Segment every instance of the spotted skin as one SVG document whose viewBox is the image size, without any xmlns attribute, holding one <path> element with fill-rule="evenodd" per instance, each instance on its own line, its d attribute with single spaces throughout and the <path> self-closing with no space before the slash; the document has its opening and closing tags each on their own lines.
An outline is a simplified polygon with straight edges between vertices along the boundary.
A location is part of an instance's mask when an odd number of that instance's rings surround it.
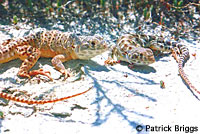
<svg viewBox="0 0 200 134">
<path fill-rule="evenodd" d="M 199 94 L 200 94 L 200 90 L 199 92 L 192 84 L 186 75 L 183 69 L 185 63 L 189 57 L 189 52 L 188 48 L 184 45 L 172 39 L 166 38 L 160 36 L 156 36 L 141 34 L 128 34 L 121 36 L 117 41 L 117 42 L 116 46 L 112 47 L 110 51 L 108 59 L 105 62 L 105 64 L 109 64 L 112 65 L 120 62 L 113 61 L 113 57 L 116 56 L 118 60 L 129 62 L 130 64 L 147 65 L 155 62 L 154 56 L 153 55 L 153 51 L 159 51 L 165 53 L 172 53 L 172 55 L 177 62 L 178 63 L 178 67 L 179 73 L 181 77 L 191 90 Z"/>
<path fill-rule="evenodd" d="M 70 60 L 79 59 L 89 59 L 93 57 L 102 53 L 107 50 L 107 45 L 105 41 L 101 37 L 96 35 L 94 36 L 78 36 L 71 33 L 65 33 L 55 30 L 50 31 L 41 31 L 34 34 L 31 34 L 23 38 L 13 39 L 9 39 L 3 42 L 0 46 L 0 63 L 4 63 L 18 58 L 22 60 L 23 62 L 18 72 L 18 76 L 30 78 L 31 75 L 35 75 L 39 74 L 44 75 L 48 77 L 52 80 L 48 73 L 41 69 L 37 70 L 29 71 L 35 64 L 40 57 L 52 58 L 52 62 L 53 66 L 67 78 L 69 74 L 62 63 Z"/>
<path fill-rule="evenodd" d="M 18 58 L 22 60 L 23 62 L 18 71 L 18 76 L 30 78 L 32 76 L 40 74 L 47 76 L 51 80 L 53 80 L 49 74 L 51 73 L 42 69 L 29 71 L 35 64 L 40 57 L 52 58 L 52 63 L 55 68 L 65 76 L 65 78 L 69 77 L 70 73 L 64 68 L 63 62 L 76 59 L 89 59 L 93 57 L 102 53 L 107 50 L 107 45 L 105 41 L 104 41 L 102 37 L 96 35 L 92 36 L 78 36 L 74 34 L 65 32 L 56 31 L 55 29 L 51 31 L 42 31 L 26 36 L 22 38 L 12 39 L 8 39 L 3 42 L 0 46 L 0 63 L 5 63 Z M 6 99 L 29 104 L 40 104 L 51 103 L 67 99 L 86 93 L 89 89 L 85 91 L 71 96 L 45 101 L 45 100 L 38 101 L 36 100 L 27 100 L 23 98 L 13 96 L 6 93 L 0 92 L 0 97 Z"/>
<path fill-rule="evenodd" d="M 117 60 L 129 62 L 131 64 L 143 65 L 147 65 L 155 62 L 154 54 L 153 53 L 151 49 L 142 47 L 140 42 L 139 44 L 134 35 L 128 34 L 127 34 L 122 36 L 117 40 L 116 46 L 111 47 L 111 48 L 108 59 L 105 62 L 105 64 L 109 64 L 114 65 L 112 64 L 119 63 L 114 60 L 113 60 L 115 56 L 117 59 Z"/>
<path fill-rule="evenodd" d="M 194 93 L 200 94 L 200 91 L 195 87 L 193 85 L 188 78 L 184 71 L 183 66 L 184 68 L 184 63 L 188 60 L 190 56 L 189 53 L 189 49 L 184 45 L 172 39 L 162 37 L 158 37 L 153 36 L 149 37 L 147 37 L 152 39 L 154 40 L 150 40 L 149 46 L 145 46 L 147 47 L 151 48 L 149 49 L 165 52 L 171 52 L 172 54 L 172 55 L 178 64 L 178 70 L 180 75 L 182 79 L 185 83 L 191 90 Z"/>
</svg>

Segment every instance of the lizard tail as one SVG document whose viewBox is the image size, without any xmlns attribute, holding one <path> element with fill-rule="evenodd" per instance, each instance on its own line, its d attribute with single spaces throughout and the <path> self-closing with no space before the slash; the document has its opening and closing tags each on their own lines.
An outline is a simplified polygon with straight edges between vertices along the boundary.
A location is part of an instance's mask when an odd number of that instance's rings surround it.
<svg viewBox="0 0 200 134">
<path fill-rule="evenodd" d="M 90 88 L 80 93 L 75 94 L 70 96 L 59 98 L 54 99 L 50 100 L 30 100 L 18 97 L 16 97 L 6 93 L 0 92 L 0 97 L 5 99 L 14 101 L 28 104 L 39 104 L 54 103 L 60 101 L 61 101 L 75 97 L 83 94 L 87 92 L 94 87 L 90 87 Z"/>
<path fill-rule="evenodd" d="M 183 69 L 184 63 L 189 57 L 189 52 L 188 48 L 187 48 L 184 46 L 180 46 L 180 48 L 179 48 L 181 52 L 180 59 L 178 61 L 178 67 L 179 73 L 181 77 L 189 87 L 189 88 L 199 94 L 200 94 L 200 91 L 195 88 L 190 81 L 186 75 Z"/>
</svg>

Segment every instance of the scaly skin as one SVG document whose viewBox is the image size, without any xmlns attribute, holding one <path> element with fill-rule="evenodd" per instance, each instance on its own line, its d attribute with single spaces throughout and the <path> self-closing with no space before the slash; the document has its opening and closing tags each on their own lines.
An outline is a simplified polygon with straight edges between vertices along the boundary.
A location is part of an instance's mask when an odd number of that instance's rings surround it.
<svg viewBox="0 0 200 134">
<path fill-rule="evenodd" d="M 105 62 L 105 64 L 110 64 L 112 65 L 118 63 L 118 60 L 129 62 L 131 64 L 143 65 L 147 65 L 155 62 L 155 59 L 152 50 L 148 48 L 144 48 L 140 46 L 142 45 L 135 40 L 135 36 L 130 34 L 126 34 L 126 35 L 120 37 L 117 41 L 116 46 L 113 46 L 110 51 L 108 59 Z M 116 59 L 117 57 L 117 61 L 113 60 L 115 55 Z"/>
<path fill-rule="evenodd" d="M 200 94 L 200 91 L 196 89 L 198 88 L 194 87 L 186 75 L 183 69 L 184 65 L 184 64 L 187 60 L 189 57 L 189 52 L 188 48 L 187 48 L 184 46 L 180 46 L 179 49 L 180 53 L 179 51 L 180 55 L 179 53 L 179 59 L 177 60 L 178 64 L 178 67 L 179 73 L 181 77 L 192 91 L 193 93 L 193 91 L 199 94 Z"/>
<path fill-rule="evenodd" d="M 35 64 L 40 57 L 43 57 L 52 58 L 52 62 L 53 66 L 67 78 L 69 74 L 62 63 L 70 60 L 77 59 L 89 59 L 93 57 L 102 53 L 107 50 L 107 45 L 100 36 L 77 36 L 71 33 L 65 33 L 58 31 L 54 30 L 52 31 L 44 31 L 38 32 L 34 34 L 31 34 L 23 38 L 13 39 L 9 39 L 3 42 L 0 46 L 0 63 L 4 63 L 18 58 L 22 60 L 23 62 L 18 72 L 18 75 L 22 77 L 26 77 L 30 78 L 30 76 L 39 74 L 44 75 L 48 77 L 52 80 L 53 79 L 49 76 L 49 72 L 46 72 L 41 69 L 37 70 L 29 71 Z"/>
<path fill-rule="evenodd" d="M 181 77 L 189 87 L 192 90 L 199 94 L 200 94 L 200 91 L 199 91 L 195 88 L 187 77 L 183 69 L 184 65 L 184 64 L 189 57 L 189 51 L 187 47 L 186 46 L 179 43 L 177 41 L 162 37 L 158 36 L 160 37 L 150 35 L 140 34 L 126 34 L 128 35 L 121 36 L 117 41 L 117 45 L 111 49 L 108 59 L 108 60 L 105 61 L 105 64 L 109 64 L 113 65 L 119 62 L 114 61 L 113 58 L 115 55 L 119 61 L 120 60 L 128 62 L 131 64 L 147 65 L 152 63 L 155 62 L 155 61 L 152 50 L 154 51 L 158 51 L 170 53 L 171 52 L 173 57 L 178 63 L 178 67 L 179 73 Z"/>
<path fill-rule="evenodd" d="M 75 97 L 83 94 L 89 91 L 92 87 L 88 88 L 90 89 L 83 91 L 85 92 L 78 93 L 70 96 L 59 98 L 54 99 L 50 100 L 28 100 L 24 98 L 12 96 L 12 95 L 6 93 L 0 92 L 0 98 L 4 98 L 5 99 L 14 101 L 28 104 L 39 104 L 54 103 L 60 101 L 61 101 Z"/>
<path fill-rule="evenodd" d="M 0 44 L 0 63 L 5 63 L 18 58 L 22 60 L 23 62 L 18 72 L 18 76 L 30 78 L 31 76 L 39 74 L 47 76 L 51 81 L 52 79 L 49 73 L 51 72 L 44 71 L 41 69 L 37 70 L 29 71 L 35 64 L 40 57 L 52 58 L 52 63 L 55 68 L 65 76 L 65 79 L 71 75 L 67 71 L 62 63 L 70 60 L 77 59 L 89 59 L 93 57 L 102 53 L 107 50 L 107 45 L 103 39 L 99 36 L 77 36 L 71 33 L 62 32 L 54 30 L 52 31 L 44 31 L 38 32 L 34 34 L 31 34 L 23 38 L 13 39 L 9 39 Z M 0 92 L 0 97 L 6 99 L 24 103 L 31 104 L 40 104 L 51 103 L 74 97 L 85 93 L 90 90 L 85 90 L 87 91 L 70 96 L 52 100 L 43 100 L 39 101 L 35 100 L 28 100 L 10 95 L 6 93 Z"/>
</svg>

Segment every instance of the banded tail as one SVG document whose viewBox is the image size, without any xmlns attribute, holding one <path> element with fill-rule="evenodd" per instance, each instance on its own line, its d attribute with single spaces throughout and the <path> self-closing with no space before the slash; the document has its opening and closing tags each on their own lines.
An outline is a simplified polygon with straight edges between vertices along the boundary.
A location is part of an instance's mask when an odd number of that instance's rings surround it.
<svg viewBox="0 0 200 134">
<path fill-rule="evenodd" d="M 93 88 L 94 87 L 90 87 L 90 88 L 84 91 L 70 96 L 59 98 L 54 99 L 50 100 L 28 100 L 20 97 L 16 97 L 6 93 L 0 92 L 0 97 L 5 99 L 14 101 L 28 104 L 39 104 L 54 103 L 60 101 L 61 101 L 75 97 L 83 94 L 87 92 Z"/>
<path fill-rule="evenodd" d="M 183 69 L 184 63 L 189 57 L 189 52 L 188 48 L 187 48 L 183 45 L 178 44 L 178 48 L 180 51 L 181 52 L 180 57 L 178 61 L 178 67 L 179 73 L 181 77 L 189 87 L 189 88 L 199 94 L 200 94 L 200 91 L 195 88 L 190 81 L 186 75 Z"/>
</svg>

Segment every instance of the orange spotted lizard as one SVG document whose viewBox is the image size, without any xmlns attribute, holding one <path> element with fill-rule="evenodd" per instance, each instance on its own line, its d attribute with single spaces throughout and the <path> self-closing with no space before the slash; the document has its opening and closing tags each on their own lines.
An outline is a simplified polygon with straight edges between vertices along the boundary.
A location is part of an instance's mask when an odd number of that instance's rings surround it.
<svg viewBox="0 0 200 134">
<path fill-rule="evenodd" d="M 102 37 L 96 35 L 92 36 L 78 36 L 74 34 L 66 32 L 62 32 L 55 30 L 50 31 L 42 31 L 31 34 L 22 38 L 12 39 L 8 39 L 1 44 L 0 45 L 0 63 L 4 63 L 18 58 L 22 60 L 23 62 L 18 72 L 18 76 L 30 78 L 30 77 L 38 74 L 47 76 L 51 81 L 52 79 L 48 72 L 41 69 L 37 70 L 29 71 L 35 64 L 40 57 L 52 58 L 52 63 L 55 68 L 65 76 L 66 79 L 71 74 L 67 71 L 62 63 L 70 60 L 77 59 L 89 59 L 106 51 L 107 49 L 107 45 L 105 41 L 104 41 Z M 2 92 L 0 92 L 0 97 L 5 99 L 32 104 L 40 104 L 54 102 L 65 99 L 80 95 L 88 91 L 87 91 L 71 96 L 59 99 L 46 101 L 37 101 L 21 99 Z"/>
<path fill-rule="evenodd" d="M 40 57 L 53 58 L 52 61 L 53 66 L 66 77 L 70 76 L 69 75 L 69 74 L 62 63 L 70 60 L 77 59 L 89 59 L 93 57 L 102 53 L 107 50 L 107 45 L 105 41 L 99 36 L 77 36 L 71 33 L 64 33 L 59 31 L 53 30 L 51 31 L 41 31 L 34 34 L 29 35 L 23 38 L 13 39 L 9 39 L 3 42 L 0 46 L 0 63 L 4 63 L 18 58 L 22 60 L 23 62 L 18 72 L 18 75 L 22 77 L 28 77 L 39 74 L 44 75 L 52 79 L 48 74 L 48 72 L 46 72 L 41 69 L 37 70 L 29 71 L 35 64 Z"/>
<path fill-rule="evenodd" d="M 183 69 L 185 63 L 189 57 L 189 52 L 188 48 L 184 45 L 174 40 L 166 38 L 159 36 L 160 37 L 150 35 L 140 34 L 128 34 L 121 36 L 117 41 L 117 42 L 116 46 L 111 47 L 111 48 L 108 59 L 105 62 L 105 64 L 109 64 L 111 65 L 119 63 L 119 60 L 125 61 L 130 63 L 130 65 L 134 64 L 139 65 L 147 65 L 155 62 L 155 57 L 154 59 L 153 51 L 170 52 L 171 52 L 173 57 L 174 57 L 178 64 L 178 67 L 179 73 L 181 77 L 191 90 L 195 91 L 196 93 L 200 94 L 200 91 L 199 91 L 195 88 L 187 77 Z M 118 58 L 116 59 L 118 60 L 114 60 L 114 57 Z"/>
</svg>

